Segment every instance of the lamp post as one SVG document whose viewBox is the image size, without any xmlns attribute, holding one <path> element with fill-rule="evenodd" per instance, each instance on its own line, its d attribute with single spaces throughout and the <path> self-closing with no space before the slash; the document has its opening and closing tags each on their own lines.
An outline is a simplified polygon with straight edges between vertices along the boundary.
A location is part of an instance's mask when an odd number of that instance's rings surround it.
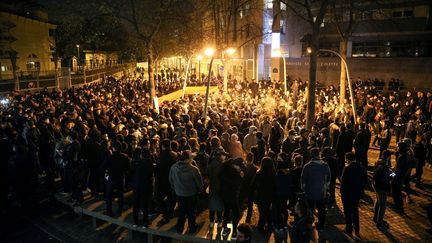
<svg viewBox="0 0 432 243">
<path fill-rule="evenodd" d="M 223 91 L 226 95 L 227 91 L 228 81 L 228 70 L 226 66 L 227 62 L 226 60 L 225 62 L 225 53 L 229 54 L 230 55 L 234 54 L 237 51 L 233 48 L 227 48 L 226 50 L 222 51 L 222 58 L 224 65 L 224 74 Z"/>
<path fill-rule="evenodd" d="M 328 52 L 337 55 L 341 60 L 345 68 L 347 75 L 349 89 L 351 102 L 352 107 L 353 111 L 353 115 L 355 124 L 357 124 L 358 123 L 357 118 L 355 102 L 354 98 L 354 94 L 350 77 L 349 72 L 348 66 L 346 61 L 338 52 L 328 49 L 319 49 L 318 52 Z M 307 48 L 307 52 L 310 54 L 312 51 L 312 49 L 311 48 Z"/>
<path fill-rule="evenodd" d="M 210 61 L 208 74 L 207 79 L 206 93 L 205 100 L 203 116 L 203 118 L 205 118 L 207 117 L 208 101 L 209 94 L 210 80 L 211 73 L 213 61 L 214 59 L 215 50 L 211 48 L 209 48 L 205 50 L 205 55 L 211 57 L 211 61 Z"/>
<path fill-rule="evenodd" d="M 198 61 L 198 71 L 199 75 L 198 76 L 200 83 L 202 82 L 201 73 L 201 63 L 202 55 L 198 54 L 200 55 L 197 55 Z"/>
<path fill-rule="evenodd" d="M 273 53 L 277 56 L 281 58 L 282 58 L 283 62 L 284 72 L 284 95 L 288 94 L 287 93 L 287 86 L 286 69 L 286 62 L 285 58 L 282 54 L 281 50 L 280 49 L 277 49 L 273 50 Z"/>
<path fill-rule="evenodd" d="M 79 63 L 80 57 L 80 53 L 79 48 L 80 50 L 80 45 L 78 44 L 76 45 L 77 49 L 77 66 L 79 70 Z"/>
</svg>

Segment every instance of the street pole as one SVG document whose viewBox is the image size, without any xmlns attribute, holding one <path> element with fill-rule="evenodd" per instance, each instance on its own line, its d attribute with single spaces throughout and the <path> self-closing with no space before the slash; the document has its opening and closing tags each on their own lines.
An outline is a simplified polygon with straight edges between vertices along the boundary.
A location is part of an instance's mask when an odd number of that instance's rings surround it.
<svg viewBox="0 0 432 243">
<path fill-rule="evenodd" d="M 354 94 L 352 85 L 349 73 L 348 66 L 346 61 L 339 53 L 332 50 L 326 49 L 319 49 L 319 51 L 325 52 L 329 52 L 334 54 L 338 56 L 345 67 L 347 75 L 347 77 L 349 88 L 350 95 L 352 108 L 353 110 L 353 115 L 355 124 L 358 124 L 356 110 L 355 102 L 354 98 Z M 341 103 L 340 105 L 342 105 Z"/>
<path fill-rule="evenodd" d="M 182 98 L 184 98 L 186 88 L 188 76 L 189 67 L 190 61 L 192 58 L 193 54 L 188 58 L 187 62 L 185 78 L 183 86 L 183 89 Z"/>
<path fill-rule="evenodd" d="M 199 80 L 199 83 L 203 82 L 202 81 L 201 74 L 201 60 L 200 58 L 198 62 L 199 64 L 199 72 L 198 70 L 199 74 L 199 78 L 198 76 Z"/>
<path fill-rule="evenodd" d="M 286 69 L 286 62 L 285 57 L 282 56 L 284 68 L 284 94 L 286 97 L 287 93 L 287 84 Z"/>
<path fill-rule="evenodd" d="M 210 83 L 210 79 L 212 67 L 213 62 L 214 58 L 214 56 L 213 54 L 210 63 L 207 79 L 207 85 L 206 90 L 205 103 L 204 107 L 203 118 L 205 118 L 207 117 L 208 103 L 209 91 Z"/>
</svg>

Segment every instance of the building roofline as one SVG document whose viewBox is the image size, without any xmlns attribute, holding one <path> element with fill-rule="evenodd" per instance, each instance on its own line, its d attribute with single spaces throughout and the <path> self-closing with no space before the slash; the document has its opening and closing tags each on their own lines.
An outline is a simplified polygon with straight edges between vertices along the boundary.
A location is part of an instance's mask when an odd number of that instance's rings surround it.
<svg viewBox="0 0 432 243">
<path fill-rule="evenodd" d="M 22 14 L 3 9 L 0 8 L 0 12 L 3 13 L 16 16 L 19 17 L 36 21 L 46 24 L 51 25 L 55 27 L 59 26 L 58 25 L 54 23 L 42 20 L 34 17 L 28 16 L 26 16 Z"/>
</svg>

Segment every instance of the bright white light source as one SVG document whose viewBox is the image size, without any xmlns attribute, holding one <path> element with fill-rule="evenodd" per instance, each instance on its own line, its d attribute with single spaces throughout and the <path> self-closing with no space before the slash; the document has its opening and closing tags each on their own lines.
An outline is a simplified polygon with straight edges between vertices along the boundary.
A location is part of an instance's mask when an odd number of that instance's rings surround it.
<svg viewBox="0 0 432 243">
<path fill-rule="evenodd" d="M 0 102 L 2 105 L 6 105 L 9 104 L 9 100 L 7 99 L 4 99 L 0 100 Z"/>
</svg>

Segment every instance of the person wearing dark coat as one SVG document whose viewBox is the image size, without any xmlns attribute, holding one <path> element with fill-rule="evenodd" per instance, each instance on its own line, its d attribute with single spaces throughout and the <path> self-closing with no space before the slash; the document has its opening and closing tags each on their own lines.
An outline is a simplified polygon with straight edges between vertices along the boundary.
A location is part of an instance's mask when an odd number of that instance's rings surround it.
<svg viewBox="0 0 432 243">
<path fill-rule="evenodd" d="M 253 187 L 256 175 L 258 169 L 256 165 L 256 163 L 254 159 L 254 156 L 251 152 L 247 154 L 246 159 L 246 166 L 244 176 L 242 182 L 240 193 L 240 203 L 244 203 L 245 200 L 247 204 L 247 208 L 246 223 L 250 224 L 253 211 L 254 196 L 254 192 Z"/>
<path fill-rule="evenodd" d="M 80 175 L 80 168 L 81 170 L 80 161 L 81 144 L 78 140 L 78 133 L 74 131 L 70 133 L 71 143 L 66 147 L 65 156 L 67 162 L 66 171 L 67 176 L 67 180 L 70 186 L 72 194 L 72 199 L 78 204 L 82 203 L 84 199 L 82 191 L 84 186 L 81 180 Z"/>
<path fill-rule="evenodd" d="M 135 225 L 139 225 L 139 211 L 141 210 L 143 213 L 143 226 L 147 227 L 149 222 L 148 221 L 149 203 L 152 198 L 153 192 L 153 184 L 154 162 L 151 155 L 149 149 L 141 149 L 141 146 L 134 149 L 131 165 L 131 171 L 132 173 L 131 182 L 133 190 L 133 217 Z"/>
<path fill-rule="evenodd" d="M 277 168 L 275 178 L 275 213 L 276 217 L 275 221 L 275 225 L 280 232 L 287 226 L 288 216 L 289 216 L 288 211 L 288 200 L 292 197 L 293 191 L 293 176 L 290 170 L 291 164 L 290 166 L 290 161 L 284 161 L 281 157 L 282 152 L 278 157 L 277 164 Z"/>
<path fill-rule="evenodd" d="M 336 188 L 336 179 L 340 170 L 340 168 L 337 159 L 332 154 L 332 152 L 330 147 L 324 147 L 322 153 L 322 160 L 329 165 L 331 174 L 332 175 L 330 180 L 329 191 L 328 189 L 330 196 L 330 203 L 334 205 L 336 202 L 335 190 Z"/>
<path fill-rule="evenodd" d="M 30 153 L 23 143 L 18 142 L 14 142 L 13 146 L 13 150 L 14 154 L 10 158 L 8 162 L 9 163 L 8 167 L 9 185 L 18 196 L 18 200 L 20 201 L 21 205 L 24 210 L 30 210 L 32 201 L 33 192 L 35 188 L 36 176 L 36 168 Z"/>
<path fill-rule="evenodd" d="M 295 213 L 296 215 L 294 224 L 290 232 L 290 234 L 291 242 L 302 243 L 308 243 L 311 241 L 312 235 L 312 224 L 314 220 L 311 212 L 308 208 L 308 206 L 306 202 L 302 200 L 296 203 L 295 208 Z"/>
<path fill-rule="evenodd" d="M 338 158 L 338 162 L 340 170 L 342 170 L 344 165 L 345 154 L 348 152 L 350 152 L 352 148 L 348 148 L 347 144 L 348 146 L 349 135 L 348 133 L 345 125 L 341 125 L 341 131 L 338 137 L 336 147 L 336 154 Z M 340 172 L 338 175 L 340 175 L 341 171 Z"/>
<path fill-rule="evenodd" d="M 360 200 L 364 195 L 364 189 L 367 183 L 367 172 L 365 168 L 359 163 L 355 161 L 355 156 L 351 151 L 345 155 L 346 160 L 349 164 L 345 167 L 342 173 L 341 180 L 341 185 L 340 189 L 342 201 L 344 209 L 345 218 L 346 224 L 345 232 L 351 236 L 353 228 L 357 237 L 360 238 L 359 204 Z"/>
<path fill-rule="evenodd" d="M 362 123 L 361 125 L 360 123 L 360 129 L 357 133 L 354 142 L 354 146 L 356 158 L 356 160 L 360 163 L 366 168 L 368 168 L 368 152 L 369 146 L 371 139 L 371 134 L 368 128 L 366 123 Z"/>
<path fill-rule="evenodd" d="M 396 163 L 395 175 L 392 181 L 391 188 L 394 201 L 394 207 L 396 212 L 403 215 L 404 213 L 402 193 L 402 186 L 408 175 L 410 168 L 410 164 L 408 152 L 408 145 L 403 142 L 398 142 L 398 154 L 399 154 L 397 158 Z"/>
<path fill-rule="evenodd" d="M 156 194 L 157 200 L 159 204 L 162 208 L 163 220 L 163 224 L 168 222 L 173 212 L 175 204 L 174 195 L 169 183 L 168 179 L 170 170 L 173 164 L 177 162 L 178 158 L 178 154 L 171 150 L 171 143 L 169 139 L 164 139 L 161 143 L 161 150 L 159 158 L 157 163 L 156 170 Z"/>
<path fill-rule="evenodd" d="M 386 208 L 387 200 L 387 193 L 390 189 L 390 176 L 391 172 L 389 168 L 391 157 L 391 152 L 387 150 L 383 152 L 382 157 L 378 162 L 373 177 L 373 181 L 372 185 L 375 191 L 376 195 L 376 200 L 374 210 L 374 218 L 373 216 L 374 221 L 378 227 L 389 227 L 388 223 L 384 220 L 384 216 Z"/>
<path fill-rule="evenodd" d="M 422 136 L 421 140 L 420 140 L 415 144 L 413 149 L 414 155 L 417 160 L 416 168 L 416 172 L 414 176 L 413 176 L 416 180 L 416 187 L 421 187 L 421 178 L 423 174 L 423 168 L 425 165 L 427 155 L 427 151 L 425 145 L 424 139 Z"/>
<path fill-rule="evenodd" d="M 239 204 L 240 190 L 242 179 L 244 172 L 241 170 L 244 169 L 244 162 L 242 158 L 237 158 L 235 159 L 230 159 L 222 163 L 222 164 L 219 176 L 220 186 L 220 194 L 224 205 L 223 224 L 223 235 L 226 236 L 230 230 L 227 225 L 232 214 L 233 235 L 235 236 L 237 233 L 237 228 L 240 218 L 240 209 Z"/>
<path fill-rule="evenodd" d="M 130 168 L 130 160 L 128 156 L 122 152 L 122 145 L 119 141 L 115 141 L 112 146 L 113 153 L 108 158 L 104 166 L 106 173 L 105 177 L 107 182 L 106 187 L 106 212 L 108 216 L 113 216 L 112 207 L 112 203 L 115 190 L 118 195 L 118 199 L 119 207 L 118 205 L 117 215 L 121 215 L 123 207 L 124 195 L 123 196 L 124 186 L 124 179 Z"/>
<path fill-rule="evenodd" d="M 261 164 L 261 167 L 257 173 L 255 180 L 256 200 L 259 212 L 259 218 L 258 225 L 259 229 L 264 230 L 267 224 L 267 229 L 272 229 L 272 222 L 271 207 L 274 202 L 275 196 L 275 191 L 276 187 L 275 180 L 276 173 L 273 160 L 268 157 L 264 157 Z"/>
</svg>

